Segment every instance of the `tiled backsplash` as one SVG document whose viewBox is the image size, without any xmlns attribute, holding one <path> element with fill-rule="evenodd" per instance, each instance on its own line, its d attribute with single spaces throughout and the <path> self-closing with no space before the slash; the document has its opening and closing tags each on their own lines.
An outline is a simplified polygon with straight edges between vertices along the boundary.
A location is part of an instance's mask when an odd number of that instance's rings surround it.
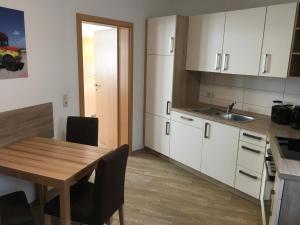
<svg viewBox="0 0 300 225">
<path fill-rule="evenodd" d="M 262 77 L 258 77 L 212 73 L 200 73 L 201 78 L 200 85 L 200 92 L 199 101 L 222 106 L 226 106 L 235 100 L 237 103 L 236 108 L 242 110 L 254 112 L 269 115 L 271 114 L 271 108 L 274 100 L 282 100 L 285 102 L 300 105 L 300 78 L 292 78 L 286 79 Z"/>
</svg>

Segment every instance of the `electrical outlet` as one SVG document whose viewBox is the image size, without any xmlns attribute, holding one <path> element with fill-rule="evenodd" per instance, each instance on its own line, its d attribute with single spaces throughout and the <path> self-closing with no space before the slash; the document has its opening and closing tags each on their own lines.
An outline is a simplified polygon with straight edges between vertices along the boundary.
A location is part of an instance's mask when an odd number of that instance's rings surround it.
<svg viewBox="0 0 300 225">
<path fill-rule="evenodd" d="M 68 107 L 68 102 L 69 98 L 68 100 L 68 95 L 66 94 L 64 95 L 63 96 L 63 107 Z"/>
</svg>

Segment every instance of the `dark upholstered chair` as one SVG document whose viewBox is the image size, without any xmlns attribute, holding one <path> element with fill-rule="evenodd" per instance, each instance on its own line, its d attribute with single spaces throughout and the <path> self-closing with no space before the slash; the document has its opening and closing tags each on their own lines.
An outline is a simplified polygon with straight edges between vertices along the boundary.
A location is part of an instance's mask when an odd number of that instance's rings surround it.
<svg viewBox="0 0 300 225">
<path fill-rule="evenodd" d="M 128 145 L 123 145 L 123 146 L 101 158 L 97 167 L 96 171 L 95 184 L 88 182 L 73 186 L 70 191 L 71 211 L 71 220 L 80 223 L 92 225 L 102 225 L 106 223 L 110 224 L 110 220 L 113 214 L 118 210 L 119 210 L 120 225 L 124 225 L 123 215 L 124 193 L 124 187 L 126 167 L 129 149 Z M 59 217 L 60 213 L 59 204 L 59 195 L 46 204 L 45 209 L 45 214 L 53 216 Z"/>
<path fill-rule="evenodd" d="M 66 141 L 76 143 L 94 146 L 98 147 L 98 118 L 87 117 L 83 117 L 69 116 L 67 119 L 66 140 Z M 78 183 L 85 182 L 87 182 L 91 175 L 92 175 L 92 170 L 88 175 L 81 179 Z"/>
<path fill-rule="evenodd" d="M 34 225 L 34 219 L 31 213 L 30 205 L 29 205 L 25 194 L 23 191 L 19 191 L 3 196 L 0 197 L 0 224 L 3 225 Z"/>
<path fill-rule="evenodd" d="M 98 118 L 83 117 L 79 117 L 69 116 L 67 119 L 67 124 L 66 141 L 71 142 L 88 145 L 97 146 L 98 146 Z"/>
</svg>

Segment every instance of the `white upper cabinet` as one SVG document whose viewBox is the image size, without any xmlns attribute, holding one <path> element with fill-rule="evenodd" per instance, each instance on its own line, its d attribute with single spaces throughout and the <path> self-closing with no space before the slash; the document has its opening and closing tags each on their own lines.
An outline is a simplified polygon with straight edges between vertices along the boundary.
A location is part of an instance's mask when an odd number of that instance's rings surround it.
<svg viewBox="0 0 300 225">
<path fill-rule="evenodd" d="M 176 25 L 177 17 L 175 16 L 165 16 L 167 17 L 153 18 L 148 19 L 147 36 L 147 54 L 168 55 L 174 55 L 175 51 L 175 43 Z"/>
<path fill-rule="evenodd" d="M 288 4 L 276 5 L 267 7 L 267 12 L 265 29 L 262 52 L 261 63 L 260 75 L 263 76 L 281 77 L 286 78 L 288 74 L 289 59 L 290 57 L 293 34 L 297 4 L 298 3 L 290 3 Z"/>
<path fill-rule="evenodd" d="M 266 11 L 266 7 L 260 7 L 262 8 L 257 8 L 242 10 L 227 12 L 226 15 L 226 20 L 224 40 L 223 51 L 223 59 L 222 72 L 225 73 L 247 75 L 253 75 L 257 76 L 259 72 L 261 54 L 262 42 L 263 38 L 265 21 Z"/>
<path fill-rule="evenodd" d="M 174 56 L 148 55 L 147 58 L 147 71 L 146 80 L 147 84 L 146 91 L 146 112 L 150 113 L 167 118 L 170 118 L 170 114 L 172 97 L 173 75 L 174 65 Z"/>
<path fill-rule="evenodd" d="M 189 70 L 199 71 L 216 72 L 220 72 L 221 68 L 222 52 L 225 22 L 226 12 L 210 14 L 195 16 L 191 16 L 189 22 L 188 42 L 187 53 L 187 58 L 186 69 Z"/>
</svg>

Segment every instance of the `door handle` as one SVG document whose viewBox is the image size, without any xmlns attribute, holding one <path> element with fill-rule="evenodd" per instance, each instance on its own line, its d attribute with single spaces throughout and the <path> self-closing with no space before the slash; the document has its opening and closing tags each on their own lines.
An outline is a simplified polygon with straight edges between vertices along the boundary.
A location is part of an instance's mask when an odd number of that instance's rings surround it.
<svg viewBox="0 0 300 225">
<path fill-rule="evenodd" d="M 253 149 L 245 146 L 241 146 L 242 149 L 252 152 L 258 154 L 262 153 L 258 150 Z"/>
<path fill-rule="evenodd" d="M 263 138 L 259 137 L 245 133 L 243 133 L 243 136 L 257 140 L 263 140 L 261 139 Z"/>
<path fill-rule="evenodd" d="M 269 64 L 270 54 L 265 54 L 263 58 L 263 61 L 261 71 L 263 73 L 267 73 L 268 72 Z"/>
<path fill-rule="evenodd" d="M 169 51 L 170 53 L 174 53 L 174 37 L 171 37 L 170 40 L 169 47 Z"/>
<path fill-rule="evenodd" d="M 208 133 L 210 125 L 209 123 L 205 123 L 205 129 L 204 134 L 204 138 L 207 139 L 209 138 L 209 134 Z"/>
<path fill-rule="evenodd" d="M 167 105 L 166 112 L 167 115 L 170 115 L 171 112 L 170 111 L 171 106 L 170 108 L 171 105 L 171 101 L 167 101 Z"/>
<path fill-rule="evenodd" d="M 217 53 L 216 55 L 215 64 L 215 70 L 220 70 L 221 68 L 221 53 Z"/>
<path fill-rule="evenodd" d="M 222 70 L 224 71 L 228 70 L 229 66 L 229 60 L 230 54 L 225 53 L 224 55 L 223 68 Z"/>
<path fill-rule="evenodd" d="M 257 180 L 259 178 L 256 176 L 254 176 L 245 172 L 241 170 L 239 170 L 239 173 L 253 179 Z"/>
<path fill-rule="evenodd" d="M 166 127 L 165 134 L 169 136 L 170 134 L 170 122 L 166 122 Z"/>
<path fill-rule="evenodd" d="M 193 119 L 192 118 L 184 117 L 186 116 L 182 116 L 179 118 L 189 121 L 193 121 Z"/>
</svg>

